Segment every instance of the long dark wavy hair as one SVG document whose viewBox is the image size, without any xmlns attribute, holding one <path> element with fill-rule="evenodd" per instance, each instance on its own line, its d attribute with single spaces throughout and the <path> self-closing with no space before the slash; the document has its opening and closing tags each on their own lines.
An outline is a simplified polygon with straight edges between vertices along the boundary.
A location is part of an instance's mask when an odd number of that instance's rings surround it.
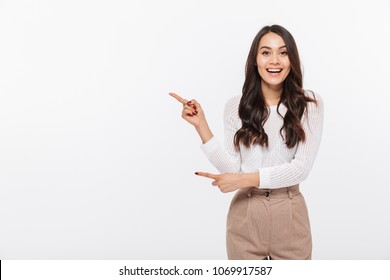
<svg viewBox="0 0 390 280">
<path fill-rule="evenodd" d="M 265 103 L 261 87 L 262 80 L 259 74 L 256 62 L 260 40 L 266 34 L 270 32 L 278 34 L 283 40 L 287 49 L 287 53 L 290 63 L 291 68 L 289 73 L 283 83 L 282 93 L 277 106 L 277 112 L 284 120 L 280 133 L 288 148 L 292 148 L 297 145 L 300 141 L 305 141 L 305 133 L 301 124 L 301 119 L 307 108 L 307 102 L 313 102 L 317 103 L 313 92 L 314 99 L 306 96 L 302 87 L 302 74 L 300 61 L 297 47 L 294 38 L 284 27 L 277 25 L 263 27 L 257 34 L 252 43 L 246 63 L 245 76 L 245 80 L 242 91 L 242 95 L 238 110 L 239 116 L 242 122 L 242 126 L 236 133 L 234 139 L 234 144 L 237 150 L 240 143 L 247 147 L 258 144 L 264 147 L 268 147 L 268 136 L 265 132 L 264 125 L 269 116 L 269 110 Z M 279 113 L 279 108 L 280 104 L 285 104 L 287 111 L 284 117 Z M 283 135 L 283 129 L 285 133 L 285 139 Z"/>
</svg>

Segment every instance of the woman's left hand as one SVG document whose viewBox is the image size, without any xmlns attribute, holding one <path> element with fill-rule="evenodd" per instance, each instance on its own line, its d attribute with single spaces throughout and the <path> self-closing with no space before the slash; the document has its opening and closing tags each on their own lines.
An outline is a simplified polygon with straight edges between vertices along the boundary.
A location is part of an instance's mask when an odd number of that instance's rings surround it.
<svg viewBox="0 0 390 280">
<path fill-rule="evenodd" d="M 196 175 L 206 177 L 214 180 L 212 183 L 213 186 L 218 186 L 221 192 L 225 193 L 235 191 L 242 188 L 250 187 L 255 186 L 256 175 L 259 176 L 255 173 L 251 174 L 239 174 L 231 173 L 217 174 L 213 174 L 205 172 L 195 172 Z"/>
</svg>

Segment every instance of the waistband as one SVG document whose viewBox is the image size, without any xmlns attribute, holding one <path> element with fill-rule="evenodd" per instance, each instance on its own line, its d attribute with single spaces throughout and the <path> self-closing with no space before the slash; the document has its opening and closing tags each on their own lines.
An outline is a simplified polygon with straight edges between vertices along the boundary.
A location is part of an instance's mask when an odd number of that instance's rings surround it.
<svg viewBox="0 0 390 280">
<path fill-rule="evenodd" d="M 274 198 L 292 198 L 295 196 L 300 194 L 299 185 L 299 184 L 293 186 L 274 189 L 269 189 L 259 188 L 253 187 L 245 189 L 241 189 L 240 192 L 245 194 L 249 197 L 256 196 L 260 196 L 267 199 Z"/>
</svg>

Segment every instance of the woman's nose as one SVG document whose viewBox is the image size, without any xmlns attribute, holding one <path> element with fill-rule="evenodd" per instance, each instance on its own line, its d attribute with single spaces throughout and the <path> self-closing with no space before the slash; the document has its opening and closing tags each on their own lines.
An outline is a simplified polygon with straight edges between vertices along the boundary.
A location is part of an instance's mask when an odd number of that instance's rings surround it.
<svg viewBox="0 0 390 280">
<path fill-rule="evenodd" d="M 279 63 L 279 57 L 275 54 L 273 55 L 271 55 L 270 60 L 271 63 Z"/>
</svg>

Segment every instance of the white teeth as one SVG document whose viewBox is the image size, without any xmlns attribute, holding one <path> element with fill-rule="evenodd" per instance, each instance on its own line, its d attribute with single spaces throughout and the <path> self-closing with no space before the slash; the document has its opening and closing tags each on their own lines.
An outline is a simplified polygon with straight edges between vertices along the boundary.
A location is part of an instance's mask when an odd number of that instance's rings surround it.
<svg viewBox="0 0 390 280">
<path fill-rule="evenodd" d="M 279 73 L 283 70 L 281 69 L 267 69 L 268 72 L 273 73 Z"/>
</svg>

